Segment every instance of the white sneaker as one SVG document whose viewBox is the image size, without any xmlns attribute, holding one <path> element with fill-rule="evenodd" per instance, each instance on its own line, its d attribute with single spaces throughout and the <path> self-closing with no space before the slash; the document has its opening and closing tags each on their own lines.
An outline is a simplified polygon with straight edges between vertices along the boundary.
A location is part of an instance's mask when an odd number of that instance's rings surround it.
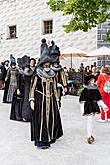
<svg viewBox="0 0 110 165">
<path fill-rule="evenodd" d="M 104 120 L 100 119 L 96 121 L 98 122 L 102 122 L 103 123 L 107 122 L 107 120 Z"/>
<path fill-rule="evenodd" d="M 108 121 L 109 122 L 110 122 L 110 118 L 106 120 Z"/>
</svg>

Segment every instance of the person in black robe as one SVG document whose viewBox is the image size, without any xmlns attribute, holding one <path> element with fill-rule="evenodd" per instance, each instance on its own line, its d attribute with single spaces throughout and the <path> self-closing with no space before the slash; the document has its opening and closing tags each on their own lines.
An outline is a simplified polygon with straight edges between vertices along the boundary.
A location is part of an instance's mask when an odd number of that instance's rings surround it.
<svg viewBox="0 0 110 165">
<path fill-rule="evenodd" d="M 6 77 L 7 72 L 10 66 L 10 64 L 9 60 L 5 60 L 4 63 L 5 70 L 4 71 L 4 77 Z M 11 56 L 11 55 L 10 54 L 10 56 Z"/>
<path fill-rule="evenodd" d="M 57 56 L 57 58 L 55 57 L 54 56 L 52 63 L 52 67 L 51 67 L 54 72 L 55 72 L 55 76 L 57 83 L 57 90 L 59 101 L 59 110 L 61 106 L 61 97 L 65 94 L 67 94 L 67 81 L 64 70 L 60 64 L 60 62 L 58 58 Z"/>
<path fill-rule="evenodd" d="M 4 85 L 5 87 L 5 80 L 7 73 L 8 70 L 10 66 L 10 64 L 9 60 L 5 60 L 3 63 L 4 69 L 3 73 Z"/>
<path fill-rule="evenodd" d="M 14 94 L 12 103 L 11 108 L 10 119 L 13 120 L 28 122 L 31 120 L 31 111 L 29 101 L 29 92 L 31 81 L 31 77 L 32 79 L 33 72 L 30 68 L 30 57 L 29 57 L 25 55 L 26 56 L 22 56 L 24 57 L 18 59 L 18 64 L 21 69 L 19 69 L 19 71 L 17 83 L 17 89 Z"/>
<path fill-rule="evenodd" d="M 35 77 L 33 78 L 30 90 L 30 96 L 29 98 L 32 111 L 31 128 L 31 140 L 35 142 L 35 146 L 36 146 L 43 149 L 49 148 L 51 143 L 53 143 L 59 138 L 63 135 L 62 125 L 61 123 L 60 114 L 58 108 L 57 102 L 58 100 L 56 86 L 55 74 L 53 70 L 51 68 L 50 70 L 51 60 L 49 56 L 44 57 L 46 58 L 40 59 L 39 64 L 37 68 Z"/>
<path fill-rule="evenodd" d="M 55 73 L 55 77 L 57 82 L 57 86 L 55 87 L 57 87 L 57 91 L 59 100 L 59 104 L 58 104 L 59 106 L 59 110 L 61 106 L 61 97 L 66 94 L 67 94 L 67 81 L 64 70 L 60 64 L 60 57 L 59 59 L 60 55 L 60 50 L 58 46 L 54 44 L 56 43 L 52 40 L 51 42 L 51 46 L 49 48 L 49 55 L 51 59 L 52 63 L 52 67 L 51 67 L 52 69 Z"/>
<path fill-rule="evenodd" d="M 5 80 L 7 72 L 7 71 L 4 65 L 5 65 L 4 62 L 1 62 L 1 67 L 2 75 L 1 73 L 2 81 L 2 89 L 6 88 L 5 87 Z"/>
<path fill-rule="evenodd" d="M 100 93 L 98 89 L 95 84 L 95 76 L 93 75 L 89 75 L 85 77 L 85 84 L 84 89 L 83 89 L 79 98 L 81 113 L 83 116 L 87 116 L 87 140 L 89 144 L 92 144 L 94 142 L 94 138 L 92 134 L 93 126 L 93 118 L 95 114 L 99 114 L 102 107 L 106 112 L 108 109 L 108 108 L 104 103 L 102 100 L 101 94 Z"/>
<path fill-rule="evenodd" d="M 17 83 L 18 69 L 16 66 L 16 62 L 15 58 L 11 55 L 10 56 L 10 67 L 7 71 L 7 74 L 5 80 L 5 85 L 3 99 L 3 103 L 11 103 L 12 102 L 13 94 L 17 88 Z"/>
<path fill-rule="evenodd" d="M 1 62 L 0 67 L 0 89 L 3 89 L 3 66 Z"/>
</svg>

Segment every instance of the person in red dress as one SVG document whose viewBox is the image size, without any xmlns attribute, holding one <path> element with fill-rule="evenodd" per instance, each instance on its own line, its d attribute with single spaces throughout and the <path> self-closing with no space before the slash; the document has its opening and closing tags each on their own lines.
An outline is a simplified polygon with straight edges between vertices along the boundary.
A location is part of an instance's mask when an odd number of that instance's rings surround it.
<svg viewBox="0 0 110 165">
<path fill-rule="evenodd" d="M 110 121 L 110 93 L 106 93 L 104 90 L 104 85 L 107 80 L 110 80 L 110 75 L 108 73 L 108 68 L 106 67 L 102 67 L 100 73 L 99 77 L 98 75 L 97 86 L 101 94 L 103 102 L 107 105 L 108 109 L 107 114 L 107 120 Z M 101 112 L 101 119 L 99 121 L 105 122 L 106 121 L 105 117 L 105 113 L 103 109 Z"/>
</svg>

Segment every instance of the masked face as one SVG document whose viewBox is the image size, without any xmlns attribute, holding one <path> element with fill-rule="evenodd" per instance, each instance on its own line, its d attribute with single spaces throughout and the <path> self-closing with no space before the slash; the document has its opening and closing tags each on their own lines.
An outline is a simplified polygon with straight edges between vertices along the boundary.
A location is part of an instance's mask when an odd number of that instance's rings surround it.
<svg viewBox="0 0 110 165">
<path fill-rule="evenodd" d="M 50 70 L 50 63 L 46 63 L 43 65 L 44 71 L 49 72 Z"/>
<path fill-rule="evenodd" d="M 12 65 L 13 70 L 16 66 L 17 65 Z"/>
<path fill-rule="evenodd" d="M 24 69 L 24 73 L 25 71 L 26 73 L 29 71 L 29 67 L 25 67 Z"/>
<path fill-rule="evenodd" d="M 58 63 L 54 63 L 53 66 L 56 68 L 58 68 L 59 64 Z"/>
</svg>

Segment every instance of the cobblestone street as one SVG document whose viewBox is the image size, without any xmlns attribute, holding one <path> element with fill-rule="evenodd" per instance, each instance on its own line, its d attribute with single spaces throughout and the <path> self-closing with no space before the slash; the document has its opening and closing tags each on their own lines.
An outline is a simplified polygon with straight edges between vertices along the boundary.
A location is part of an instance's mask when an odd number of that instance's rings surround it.
<svg viewBox="0 0 110 165">
<path fill-rule="evenodd" d="M 98 116 L 95 117 L 94 126 L 94 131 L 93 135 L 94 135 L 96 140 L 93 145 L 89 145 L 86 140 L 86 132 L 85 128 L 86 124 L 86 118 L 80 116 L 78 100 L 78 97 L 71 96 L 67 96 L 62 99 L 61 117 L 64 131 L 64 136 L 58 140 L 55 144 L 51 145 L 51 148 L 44 150 L 37 149 L 30 140 L 30 127 L 29 123 L 19 122 L 9 120 L 10 108 L 10 104 L 3 104 L 2 99 L 3 91 L 0 91 L 0 164 L 5 165 L 109 165 L 110 163 L 110 122 L 104 123 L 98 123 L 96 120 L 100 117 Z"/>
</svg>

